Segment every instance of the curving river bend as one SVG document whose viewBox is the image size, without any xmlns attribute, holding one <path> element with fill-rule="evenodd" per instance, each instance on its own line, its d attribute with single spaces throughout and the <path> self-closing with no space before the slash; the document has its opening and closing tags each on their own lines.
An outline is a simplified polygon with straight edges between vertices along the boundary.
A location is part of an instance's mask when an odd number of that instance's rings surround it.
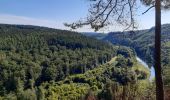
<svg viewBox="0 0 170 100">
<path fill-rule="evenodd" d="M 137 61 L 147 68 L 149 68 L 149 69 L 150 71 L 150 75 L 151 73 L 149 80 L 153 80 L 151 79 L 155 78 L 155 71 L 153 67 L 150 68 L 148 66 L 146 62 L 145 62 L 137 56 L 136 57 Z"/>
</svg>

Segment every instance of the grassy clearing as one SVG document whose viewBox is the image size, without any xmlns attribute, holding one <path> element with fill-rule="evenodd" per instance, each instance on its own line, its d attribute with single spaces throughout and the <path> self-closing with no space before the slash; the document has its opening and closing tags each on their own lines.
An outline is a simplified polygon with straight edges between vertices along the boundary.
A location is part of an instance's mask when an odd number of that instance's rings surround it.
<svg viewBox="0 0 170 100">
<path fill-rule="evenodd" d="M 113 57 L 109 62 L 106 63 L 111 64 L 115 62 L 117 57 Z"/>
</svg>

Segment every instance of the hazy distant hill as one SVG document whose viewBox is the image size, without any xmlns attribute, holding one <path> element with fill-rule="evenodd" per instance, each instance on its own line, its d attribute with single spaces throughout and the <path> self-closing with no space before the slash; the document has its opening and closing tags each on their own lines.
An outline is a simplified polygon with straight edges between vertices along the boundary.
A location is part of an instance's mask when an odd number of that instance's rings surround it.
<svg viewBox="0 0 170 100">
<path fill-rule="evenodd" d="M 104 33 L 89 32 L 82 32 L 82 34 L 86 36 L 95 38 L 100 39 L 102 39 L 106 37 L 108 35 Z"/>
<path fill-rule="evenodd" d="M 141 30 L 132 32 L 110 32 L 103 40 L 109 41 L 114 44 L 124 45 L 129 46 L 135 49 L 138 55 L 143 58 L 143 59 L 149 63 L 152 63 L 154 46 L 154 26 L 153 28 L 145 30 Z M 164 24 L 166 25 L 162 25 L 162 36 L 161 34 L 162 45 L 164 52 L 162 53 L 166 53 L 167 49 L 165 49 L 165 45 L 168 46 L 166 45 L 170 40 L 170 24 Z"/>
</svg>

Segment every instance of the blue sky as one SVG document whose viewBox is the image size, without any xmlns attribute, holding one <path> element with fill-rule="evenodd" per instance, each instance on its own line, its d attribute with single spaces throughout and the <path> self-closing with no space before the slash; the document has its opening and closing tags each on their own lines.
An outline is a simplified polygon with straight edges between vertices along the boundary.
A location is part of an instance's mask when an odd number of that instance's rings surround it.
<svg viewBox="0 0 170 100">
<path fill-rule="evenodd" d="M 62 24 L 65 22 L 72 22 L 84 17 L 86 17 L 89 5 L 89 2 L 86 0 L 0 0 L 0 23 L 15 24 L 24 24 L 35 25 L 44 26 L 61 29 L 68 29 Z M 149 11 L 149 12 L 144 15 L 141 15 L 142 12 L 145 11 L 146 8 L 142 6 L 140 9 L 140 10 L 137 17 L 139 25 L 139 29 L 143 29 L 152 27 L 153 25 L 154 27 L 154 10 Z M 168 12 L 169 11 L 165 12 L 165 10 L 162 15 L 162 23 L 170 23 L 170 11 Z M 117 27 L 113 26 L 108 29 L 104 30 L 102 30 L 102 32 L 113 31 L 121 30 Z M 76 30 L 78 31 L 92 31 L 90 28 L 86 27 L 84 28 Z"/>
</svg>

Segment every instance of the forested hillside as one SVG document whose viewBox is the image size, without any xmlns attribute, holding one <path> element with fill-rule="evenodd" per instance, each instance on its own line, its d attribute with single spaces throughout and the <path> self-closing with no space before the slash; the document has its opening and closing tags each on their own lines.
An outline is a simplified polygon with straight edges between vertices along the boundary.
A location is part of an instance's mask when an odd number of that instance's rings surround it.
<svg viewBox="0 0 170 100">
<path fill-rule="evenodd" d="M 154 26 L 153 28 L 145 30 L 134 31 L 122 32 L 111 32 L 102 40 L 109 41 L 114 44 L 119 45 L 129 46 L 130 47 L 135 50 L 138 56 L 148 63 L 148 65 L 152 66 L 153 64 L 153 59 L 154 53 L 153 55 L 154 49 Z M 161 36 L 162 46 L 162 64 L 164 71 L 164 84 L 166 85 L 170 85 L 170 51 L 170 24 L 166 24 L 162 25 L 162 32 Z"/>
<path fill-rule="evenodd" d="M 136 61 L 135 52 L 129 48 L 120 46 L 114 46 L 105 42 L 94 39 L 75 32 L 53 29 L 42 27 L 33 26 L 13 25 L 7 25 L 1 24 L 0 27 L 0 100 L 68 100 L 76 100 L 92 98 L 96 98 L 100 99 L 109 100 L 116 98 L 124 99 L 125 97 L 134 100 L 141 98 L 154 98 L 154 85 L 149 82 L 149 71 Z"/>
</svg>

